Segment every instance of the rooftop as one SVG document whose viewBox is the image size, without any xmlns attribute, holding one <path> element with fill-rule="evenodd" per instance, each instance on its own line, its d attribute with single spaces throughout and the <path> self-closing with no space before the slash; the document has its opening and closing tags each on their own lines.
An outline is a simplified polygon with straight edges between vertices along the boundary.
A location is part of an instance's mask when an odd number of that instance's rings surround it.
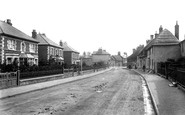
<svg viewBox="0 0 185 115">
<path fill-rule="evenodd" d="M 19 38 L 30 41 L 34 42 L 38 42 L 38 41 L 31 37 L 27 35 L 21 31 L 11 25 L 6 22 L 2 21 L 0 21 L 0 34 L 4 34 L 5 35 L 14 37 Z"/>
</svg>

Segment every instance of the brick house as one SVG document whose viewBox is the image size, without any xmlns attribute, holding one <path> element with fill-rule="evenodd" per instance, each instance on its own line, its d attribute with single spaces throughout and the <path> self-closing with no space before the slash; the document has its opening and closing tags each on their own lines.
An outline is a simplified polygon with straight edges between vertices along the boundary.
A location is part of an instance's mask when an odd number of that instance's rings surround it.
<svg viewBox="0 0 185 115">
<path fill-rule="evenodd" d="M 60 47 L 61 45 L 64 49 L 63 52 L 64 58 L 64 62 L 67 66 L 71 66 L 73 64 L 78 64 L 80 62 L 79 57 L 79 52 L 74 49 L 65 42 L 63 43 L 61 40 L 60 42 Z"/>
<path fill-rule="evenodd" d="M 92 55 L 92 59 L 93 63 L 101 62 L 105 62 L 104 63 L 109 65 L 110 64 L 111 56 L 110 54 L 101 48 L 99 48 L 98 51 L 94 51 Z"/>
<path fill-rule="evenodd" d="M 16 28 L 12 26 L 11 20 L 8 19 L 7 22 L 3 21 L 0 21 L 0 63 L 3 64 L 3 63 L 10 64 L 24 65 L 27 64 L 31 65 L 35 64 L 38 65 L 38 41 L 27 35 L 21 31 Z"/>
<path fill-rule="evenodd" d="M 166 59 L 172 59 L 177 60 L 180 56 L 180 49 L 179 40 L 178 36 L 179 36 L 178 24 L 176 24 L 175 27 L 175 37 L 169 30 L 165 29 L 163 31 L 162 25 L 159 29 L 159 34 L 156 33 L 155 36 L 154 40 L 152 35 L 151 38 L 148 42 L 147 40 L 147 44 L 144 48 L 140 53 L 138 56 L 138 59 L 137 62 L 140 69 L 144 64 L 146 68 L 146 69 L 150 70 L 154 70 L 152 71 L 157 72 L 157 64 L 160 62 L 164 62 L 168 60 Z"/>
<path fill-rule="evenodd" d="M 38 47 L 39 63 L 44 65 L 49 63 L 52 64 L 50 63 L 57 64 L 55 63 L 59 64 L 62 64 L 64 60 L 63 57 L 63 47 L 57 44 L 51 40 L 44 34 L 39 33 L 37 34 L 36 30 L 33 30 L 32 34 L 32 38 L 34 38 L 34 39 L 39 41 Z"/>
</svg>

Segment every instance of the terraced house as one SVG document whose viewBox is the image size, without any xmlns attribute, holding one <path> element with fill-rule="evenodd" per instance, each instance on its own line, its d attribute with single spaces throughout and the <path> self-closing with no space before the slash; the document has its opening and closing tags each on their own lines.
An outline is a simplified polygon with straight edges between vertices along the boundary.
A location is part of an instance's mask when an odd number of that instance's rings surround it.
<svg viewBox="0 0 185 115">
<path fill-rule="evenodd" d="M 0 21 L 0 63 L 3 64 L 3 63 L 8 64 L 14 64 L 12 63 L 19 65 L 23 65 L 27 64 L 31 65 L 35 64 L 38 65 L 38 41 L 27 35 L 21 31 L 14 27 L 13 27 L 10 19 L 6 20 L 8 21 Z"/>
<path fill-rule="evenodd" d="M 39 41 L 38 48 L 39 60 L 39 64 L 43 65 L 51 63 L 49 64 L 60 64 L 60 65 L 64 62 L 63 55 L 63 47 L 58 44 L 57 44 L 51 40 L 44 34 L 39 33 L 37 34 L 36 30 L 33 30 L 32 34 L 32 38 L 34 38 L 34 39 Z"/>
</svg>

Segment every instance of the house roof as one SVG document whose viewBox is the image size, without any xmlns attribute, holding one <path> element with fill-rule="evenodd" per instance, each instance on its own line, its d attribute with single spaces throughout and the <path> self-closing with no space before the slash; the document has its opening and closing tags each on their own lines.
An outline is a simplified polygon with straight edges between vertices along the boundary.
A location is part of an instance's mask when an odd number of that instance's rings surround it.
<svg viewBox="0 0 185 115">
<path fill-rule="evenodd" d="M 180 42 L 169 30 L 165 29 L 159 34 L 159 36 L 158 37 L 152 40 L 146 45 L 144 49 L 146 50 L 152 46 L 153 45 L 163 45 L 178 44 Z"/>
<path fill-rule="evenodd" d="M 129 62 L 134 61 L 136 61 L 137 57 L 139 54 L 144 48 L 142 47 L 138 47 L 135 52 L 134 51 L 132 55 L 131 53 L 131 55 L 127 57 L 127 59 Z"/>
<path fill-rule="evenodd" d="M 10 25 L 3 21 L 0 21 L 0 34 L 3 34 L 8 36 L 12 36 L 18 38 L 19 38 L 30 41 L 35 42 L 39 42 L 37 40 L 27 35 L 21 31 L 11 25 Z"/>
<path fill-rule="evenodd" d="M 119 55 L 115 55 L 111 56 L 116 60 L 119 61 L 123 61 L 123 57 Z"/>
<path fill-rule="evenodd" d="M 65 42 L 64 43 L 63 45 L 64 49 L 63 51 L 67 51 L 79 53 L 79 52 L 74 49 Z"/>
<path fill-rule="evenodd" d="M 63 47 L 57 44 L 48 38 L 47 38 L 45 34 L 39 34 L 41 33 L 37 34 L 37 40 L 39 41 L 39 45 L 49 45 L 61 48 L 63 48 Z"/>
<path fill-rule="evenodd" d="M 104 50 L 100 49 L 98 51 L 94 51 L 92 55 L 111 55 L 109 53 Z"/>
</svg>

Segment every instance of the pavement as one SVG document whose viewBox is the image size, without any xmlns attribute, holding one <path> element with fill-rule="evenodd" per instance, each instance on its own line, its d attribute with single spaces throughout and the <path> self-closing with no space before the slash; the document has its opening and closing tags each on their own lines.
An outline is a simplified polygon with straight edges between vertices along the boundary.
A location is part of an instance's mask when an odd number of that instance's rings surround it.
<svg viewBox="0 0 185 115">
<path fill-rule="evenodd" d="M 185 92 L 177 87 L 171 87 L 168 85 L 172 83 L 166 79 L 155 74 L 147 73 L 137 69 L 138 70 L 133 70 L 135 71 L 141 75 L 145 78 L 152 97 L 154 102 L 154 105 L 156 109 L 157 114 L 160 115 L 184 115 L 185 113 Z"/>
<path fill-rule="evenodd" d="M 83 79 L 86 78 L 97 75 L 103 73 L 112 69 L 113 68 L 108 68 L 108 69 L 92 73 L 79 76 L 71 77 L 63 79 L 61 79 L 50 81 L 39 83 L 23 86 L 21 86 L 10 88 L 0 90 L 0 99 L 9 97 L 14 96 L 21 94 L 26 93 L 33 91 L 39 90 L 47 88 L 58 85 L 65 83 L 70 82 L 77 80 Z"/>
</svg>

